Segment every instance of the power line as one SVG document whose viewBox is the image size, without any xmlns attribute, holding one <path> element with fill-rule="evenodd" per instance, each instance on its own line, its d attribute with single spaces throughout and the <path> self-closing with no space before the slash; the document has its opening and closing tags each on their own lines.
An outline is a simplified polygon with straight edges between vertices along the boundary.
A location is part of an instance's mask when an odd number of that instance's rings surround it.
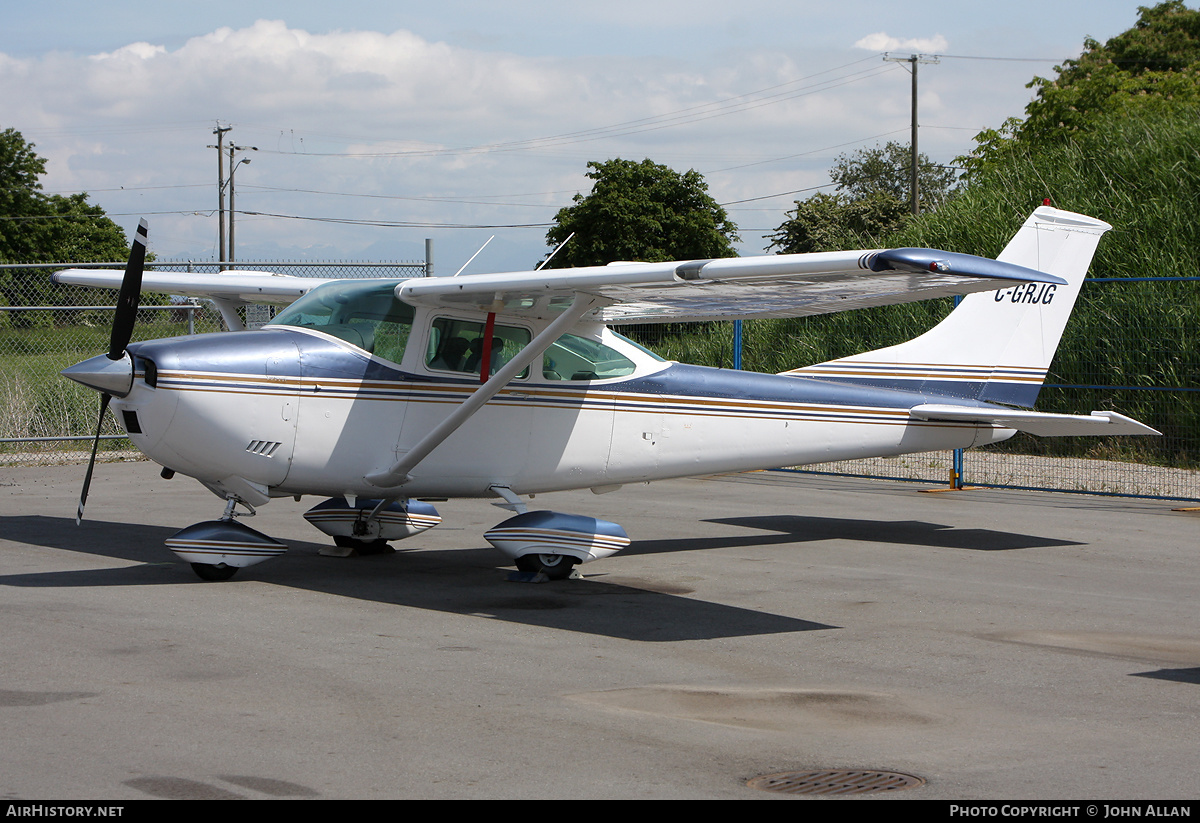
<svg viewBox="0 0 1200 823">
<path fill-rule="evenodd" d="M 263 153 L 334 157 L 362 157 L 431 156 L 493 151 L 543 151 L 555 147 L 644 133 L 749 111 L 866 80 L 899 67 L 878 65 L 854 71 L 862 63 L 877 59 L 877 53 L 864 58 L 771 86 L 709 103 L 698 104 L 662 114 L 633 119 L 610 125 L 572 131 L 550 136 L 467 147 L 368 153 L 318 153 L 263 150 Z M 363 194 L 305 189 L 246 185 L 246 189 L 405 201 L 505 207 L 552 208 L 534 203 L 499 202 L 484 200 L 492 195 L 452 197 Z M 240 211 L 241 215 L 363 225 L 424 227 L 499 228 L 544 227 L 549 223 L 519 223 L 500 225 L 363 220 Z M 706 172 L 712 174 L 789 160 L 892 135 L 903 129 L 782 157 L 747 163 Z M 1054 62 L 1049 58 L 994 57 L 971 55 L 937 55 L 947 59 L 996 60 L 1018 62 Z M 832 184 L 824 185 L 733 201 L 722 205 L 734 205 L 792 195 L 827 187 Z M 125 187 L 91 190 L 97 192 L 140 191 L 177 188 L 197 188 L 201 183 L 157 186 Z M 493 197 L 538 196 L 568 194 L 575 190 L 560 192 L 543 192 L 526 195 L 497 195 Z M 148 214 L 201 214 L 193 210 L 170 210 Z M 179 127 L 169 123 L 162 130 L 173 130 Z"/>
<path fill-rule="evenodd" d="M 874 139 L 878 139 L 907 131 L 907 129 L 897 129 L 891 131 L 859 139 L 782 157 L 774 158 L 706 172 L 706 175 L 736 170 L 769 163 L 780 162 L 836 149 L 841 148 Z"/>
<path fill-rule="evenodd" d="M 89 188 L 81 190 L 62 190 L 51 192 L 44 192 L 47 194 L 54 194 L 101 193 L 125 191 L 135 191 L 173 189 L 198 188 L 211 188 L 211 184 L 174 184 L 170 185 L 142 186 L 120 186 L 112 188 L 107 188 L 99 189 Z"/>
<path fill-rule="evenodd" d="M 1011 62 L 1030 62 L 1049 63 L 1062 62 L 1073 58 L 1024 58 L 991 56 L 954 55 L 942 54 L 931 55 L 932 56 L 944 59 L 956 59 Z"/>
<path fill-rule="evenodd" d="M 440 203 L 531 208 L 549 208 L 545 204 L 525 203 L 510 203 L 490 201 L 485 199 L 478 200 L 452 197 L 391 195 L 345 192 L 338 192 L 319 190 L 276 187 L 257 185 L 244 185 L 242 189 L 287 193 L 300 193 L 342 197 L 357 197 L 375 199 Z M 555 192 L 548 192 L 523 196 L 544 196 L 574 193 L 577 189 Z M 514 197 L 523 195 L 495 195 L 495 197 Z M 481 198 L 490 197 L 487 195 L 477 195 Z"/>
<path fill-rule="evenodd" d="M 238 215 L 283 219 L 301 220 L 326 223 L 356 225 L 392 228 L 451 228 L 474 229 L 529 228 L 549 228 L 555 224 L 551 222 L 516 224 L 475 224 L 410 221 L 392 221 L 295 215 L 239 210 Z"/>
<path fill-rule="evenodd" d="M 471 153 L 528 151 L 643 133 L 725 116 L 779 103 L 861 81 L 891 70 L 891 67 L 873 67 L 842 76 L 818 81 L 808 86 L 772 94 L 765 94 L 785 86 L 790 86 L 873 59 L 869 57 L 781 84 L 712 103 L 702 104 L 664 114 L 559 135 L 475 146 L 435 149 L 417 149 L 389 152 L 358 152 L 348 153 L 326 152 L 291 152 L 264 150 L 268 153 L 298 156 L 364 158 L 437 156 Z"/>
<path fill-rule="evenodd" d="M 774 194 L 726 202 L 718 204 L 723 207 L 784 196 L 788 196 L 809 191 L 812 191 L 836 185 L 838 185 L 832 182 L 830 183 Z"/>
</svg>

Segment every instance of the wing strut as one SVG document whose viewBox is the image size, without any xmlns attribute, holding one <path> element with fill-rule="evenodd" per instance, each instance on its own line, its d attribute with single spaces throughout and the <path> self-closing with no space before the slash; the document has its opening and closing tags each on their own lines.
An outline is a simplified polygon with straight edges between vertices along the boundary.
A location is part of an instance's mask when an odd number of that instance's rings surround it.
<svg viewBox="0 0 1200 823">
<path fill-rule="evenodd" d="M 409 472 L 503 388 L 518 374 L 540 357 L 550 345 L 584 316 L 596 308 L 609 302 L 601 297 L 577 291 L 570 307 L 541 332 L 512 359 L 501 368 L 389 469 L 366 475 L 366 481 L 380 488 L 396 488 L 411 480 Z"/>
</svg>

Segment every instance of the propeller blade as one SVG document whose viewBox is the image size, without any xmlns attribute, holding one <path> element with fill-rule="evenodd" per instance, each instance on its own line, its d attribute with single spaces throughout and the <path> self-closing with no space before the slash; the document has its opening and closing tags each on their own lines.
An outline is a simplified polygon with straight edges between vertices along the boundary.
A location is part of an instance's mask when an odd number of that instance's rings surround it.
<svg viewBox="0 0 1200 823">
<path fill-rule="evenodd" d="M 97 428 L 92 450 L 77 511 L 76 526 L 81 524 L 82 519 L 91 481 L 98 448 L 98 444 L 103 424 L 105 414 L 112 396 L 104 392 L 101 396 L 101 402 Z"/>
<path fill-rule="evenodd" d="M 139 223 L 131 249 L 118 298 L 113 324 L 108 355 L 109 359 L 116 360 L 120 359 L 132 336 L 139 303 L 147 240 L 148 228 L 147 222 L 143 218 Z"/>
<path fill-rule="evenodd" d="M 110 339 L 110 345 L 107 356 L 110 361 L 121 360 L 131 339 L 138 310 L 147 243 L 148 225 L 143 218 L 139 223 L 131 249 L 118 298 Z M 101 389 L 101 400 L 96 432 L 76 516 L 76 525 L 81 524 L 91 482 L 105 415 L 113 395 Z"/>
</svg>

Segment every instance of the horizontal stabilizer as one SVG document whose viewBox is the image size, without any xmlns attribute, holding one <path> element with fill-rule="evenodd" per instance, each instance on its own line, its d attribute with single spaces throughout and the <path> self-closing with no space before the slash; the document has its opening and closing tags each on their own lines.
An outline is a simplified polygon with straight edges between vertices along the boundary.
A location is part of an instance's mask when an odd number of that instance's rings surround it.
<svg viewBox="0 0 1200 823">
<path fill-rule="evenodd" d="M 912 417 L 920 420 L 982 424 L 1014 429 L 1042 437 L 1105 435 L 1161 435 L 1158 431 L 1126 416 L 1110 411 L 1094 411 L 1089 415 L 1069 415 L 1010 409 L 934 404 L 924 404 L 913 407 L 909 412 Z"/>
</svg>

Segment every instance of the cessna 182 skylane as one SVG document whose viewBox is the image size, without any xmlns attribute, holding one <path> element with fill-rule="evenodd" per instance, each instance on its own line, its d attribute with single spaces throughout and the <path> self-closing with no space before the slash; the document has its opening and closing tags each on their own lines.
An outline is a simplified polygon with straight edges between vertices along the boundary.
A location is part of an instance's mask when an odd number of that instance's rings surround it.
<svg viewBox="0 0 1200 823">
<path fill-rule="evenodd" d="M 142 272 L 146 233 L 142 223 L 125 273 L 66 270 L 53 275 L 56 282 L 121 288 L 109 351 L 63 371 L 66 376 L 101 392 L 101 423 L 110 401 L 131 441 L 170 475 L 189 474 L 227 502 L 222 517 L 186 528 L 165 542 L 204 579 L 220 579 L 283 552 L 287 547 L 233 519 L 278 496 L 320 495 L 327 498 L 304 515 L 347 552 L 376 549 L 439 524 L 441 517 L 424 498 L 497 497 L 516 514 L 484 535 L 524 571 L 566 578 L 574 565 L 610 555 L 631 542 L 620 525 L 584 516 L 528 509 L 521 496 L 567 489 L 615 490 L 623 485 L 684 476 L 956 448 L 1002 441 L 1021 429 L 1037 435 L 1156 434 L 1155 430 L 1112 411 L 1079 416 L 1030 412 L 1100 238 L 1108 224 L 1044 206 L 1032 214 L 997 260 L 922 248 L 613 265 L 564 270 L 391 280 L 324 280 L 248 272 L 185 274 Z M 628 323 L 801 316 L 950 295 L 970 294 L 941 324 L 904 344 L 771 376 L 666 362 L 608 327 Z M 210 297 L 220 309 L 230 332 L 130 343 L 140 290 Z M 290 304 L 261 330 L 244 331 L 236 308 L 250 302 Z M 81 518 L 93 467 L 90 463 L 78 512 Z"/>
</svg>

